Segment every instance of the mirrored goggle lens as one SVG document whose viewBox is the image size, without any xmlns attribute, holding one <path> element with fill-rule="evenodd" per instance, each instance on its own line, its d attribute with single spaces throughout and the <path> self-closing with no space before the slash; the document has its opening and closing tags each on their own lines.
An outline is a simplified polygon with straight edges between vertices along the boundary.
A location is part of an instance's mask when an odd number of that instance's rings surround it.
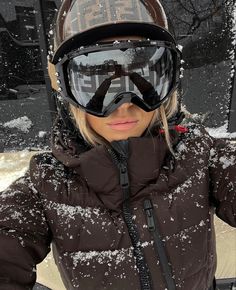
<svg viewBox="0 0 236 290">
<path fill-rule="evenodd" d="M 173 87 L 175 75 L 174 68 L 175 68 L 173 51 L 166 47 L 148 46 L 142 47 L 119 49 L 115 49 L 104 51 L 98 51 L 76 56 L 69 61 L 67 68 L 67 72 L 69 79 L 69 85 L 71 92 L 79 105 L 90 111 L 96 112 L 103 115 L 112 103 L 117 102 L 117 97 L 129 93 L 137 98 L 149 110 L 155 109 L 165 98 Z"/>
</svg>

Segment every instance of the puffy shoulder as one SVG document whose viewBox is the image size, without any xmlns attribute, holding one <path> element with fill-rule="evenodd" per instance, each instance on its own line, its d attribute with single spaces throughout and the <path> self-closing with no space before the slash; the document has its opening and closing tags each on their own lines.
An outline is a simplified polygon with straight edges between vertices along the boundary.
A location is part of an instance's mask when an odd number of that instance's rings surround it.
<svg viewBox="0 0 236 290">
<path fill-rule="evenodd" d="M 205 126 L 199 123 L 194 122 L 190 121 L 188 121 L 184 123 L 184 126 L 186 126 L 188 130 L 187 137 L 190 138 L 197 139 L 202 138 L 204 142 L 205 140 L 209 141 L 211 143 L 215 142 L 213 140 L 213 139 L 208 132 L 205 127 Z"/>
<path fill-rule="evenodd" d="M 217 216 L 232 226 L 236 227 L 236 143 L 223 139 L 214 139 L 214 145 L 211 150 L 210 169 L 211 190 L 212 200 L 216 207 L 216 212 Z"/>
<path fill-rule="evenodd" d="M 64 169 L 64 166 L 59 160 L 54 157 L 52 153 L 48 152 L 43 152 L 45 153 L 39 153 L 33 156 L 30 161 L 30 167 L 37 168 L 48 168 L 48 169 L 52 168 L 54 169 L 55 167 L 59 169 Z"/>
<path fill-rule="evenodd" d="M 193 155 L 197 158 L 202 155 L 209 156 L 205 158 L 209 158 L 211 149 L 214 145 L 214 141 L 212 137 L 208 133 L 203 125 L 191 122 L 190 122 L 182 124 L 184 125 L 185 131 L 180 137 L 177 144 L 176 148 L 176 152 L 177 154 L 181 154 L 181 156 L 188 154 L 189 155 Z"/>
<path fill-rule="evenodd" d="M 235 170 L 235 175 L 236 173 L 236 142 L 234 141 L 229 140 L 225 139 L 214 139 L 214 145 L 211 150 L 211 165 L 215 167 L 220 167 L 223 169 L 234 166 Z"/>
<path fill-rule="evenodd" d="M 201 124 L 196 123 L 192 122 L 185 122 L 182 124 L 188 131 L 181 135 L 179 139 L 175 149 L 176 157 L 180 156 L 183 159 L 190 158 L 190 156 L 194 156 L 194 158 L 199 158 L 202 156 L 209 160 L 209 165 L 220 168 L 220 166 L 224 169 L 229 166 L 236 167 L 236 142 L 229 139 L 223 138 L 216 138 L 210 135 L 206 127 Z"/>
<path fill-rule="evenodd" d="M 188 128 L 188 132 L 186 137 L 195 140 L 201 140 L 201 142 L 209 145 L 211 149 L 211 156 L 215 156 L 216 154 L 229 156 L 229 155 L 233 156 L 232 159 L 235 155 L 236 147 L 236 143 L 235 139 L 234 141 L 228 138 L 218 137 L 215 136 L 208 132 L 210 130 L 201 124 L 190 122 L 191 123 L 187 123 L 184 125 Z"/>
<path fill-rule="evenodd" d="M 29 171 L 31 179 L 33 182 L 39 189 L 41 191 L 43 187 L 47 186 L 49 184 L 58 184 L 62 182 L 66 177 L 66 173 L 67 171 L 66 167 L 49 152 L 44 152 L 46 153 L 40 153 L 33 156 L 30 161 Z"/>
</svg>

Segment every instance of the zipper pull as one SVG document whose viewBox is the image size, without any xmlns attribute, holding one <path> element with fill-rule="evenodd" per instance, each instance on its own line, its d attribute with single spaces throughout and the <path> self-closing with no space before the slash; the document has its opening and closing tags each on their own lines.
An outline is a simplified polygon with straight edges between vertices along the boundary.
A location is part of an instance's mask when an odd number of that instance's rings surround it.
<svg viewBox="0 0 236 290">
<path fill-rule="evenodd" d="M 144 209 L 146 213 L 147 221 L 148 228 L 150 232 L 156 231 L 155 230 L 155 223 L 153 215 L 153 206 L 151 200 L 145 200 L 144 203 Z"/>
<path fill-rule="evenodd" d="M 129 186 L 129 180 L 127 167 L 123 164 L 121 162 L 120 167 L 120 184 L 122 188 L 128 188 Z"/>
<path fill-rule="evenodd" d="M 130 195 L 129 190 L 130 183 L 129 185 L 129 179 L 127 167 L 122 163 L 121 162 L 119 167 L 120 171 L 120 185 L 123 191 L 124 199 L 125 200 L 129 199 Z"/>
</svg>

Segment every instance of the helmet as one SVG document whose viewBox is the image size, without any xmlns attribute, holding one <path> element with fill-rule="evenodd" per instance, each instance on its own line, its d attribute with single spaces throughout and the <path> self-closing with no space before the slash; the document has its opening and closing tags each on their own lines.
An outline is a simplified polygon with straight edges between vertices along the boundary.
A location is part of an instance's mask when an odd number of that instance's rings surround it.
<svg viewBox="0 0 236 290">
<path fill-rule="evenodd" d="M 167 19 L 163 8 L 159 0 L 64 0 L 57 14 L 54 40 L 55 48 L 51 62 L 56 70 L 57 82 L 61 86 L 57 89 L 63 99 L 95 116 L 106 117 L 124 102 L 131 102 L 148 112 L 158 108 L 176 90 L 179 80 L 180 53 L 176 47 L 175 39 L 168 30 Z M 145 37 L 145 41 L 128 41 L 129 36 Z M 115 40 L 123 36 L 126 40 L 118 44 Z M 110 43 L 100 41 L 111 38 Z"/>
<path fill-rule="evenodd" d="M 104 38 L 123 36 L 135 35 L 156 40 L 161 40 L 175 43 L 173 36 L 167 31 L 168 27 L 166 15 L 162 6 L 159 0 L 64 0 L 58 12 L 56 20 L 54 46 L 55 44 L 54 54 L 51 61 L 54 64 L 65 54 L 74 49 L 83 46 L 93 44 Z"/>
</svg>

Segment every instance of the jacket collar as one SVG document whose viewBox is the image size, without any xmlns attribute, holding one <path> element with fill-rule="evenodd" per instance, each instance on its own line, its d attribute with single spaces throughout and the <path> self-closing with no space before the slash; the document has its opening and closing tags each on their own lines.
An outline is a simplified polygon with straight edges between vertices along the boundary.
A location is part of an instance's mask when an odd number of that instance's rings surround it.
<svg viewBox="0 0 236 290">
<path fill-rule="evenodd" d="M 116 209 L 122 204 L 122 194 L 119 182 L 119 170 L 112 160 L 107 148 L 102 145 L 95 147 L 90 147 L 84 141 L 81 136 L 76 135 L 65 128 L 59 121 L 53 130 L 53 155 L 67 167 L 71 168 L 77 174 L 85 180 L 88 186 L 89 191 L 97 195 L 99 199 L 105 203 L 107 208 Z M 157 134 L 157 136 L 147 136 L 135 138 L 128 138 L 128 144 L 129 152 L 127 161 L 130 183 L 131 197 L 135 198 L 145 188 L 151 183 L 158 179 L 162 167 L 166 160 L 170 155 L 169 150 L 162 134 Z M 178 134 L 173 134 L 175 144 L 178 139 Z"/>
</svg>

